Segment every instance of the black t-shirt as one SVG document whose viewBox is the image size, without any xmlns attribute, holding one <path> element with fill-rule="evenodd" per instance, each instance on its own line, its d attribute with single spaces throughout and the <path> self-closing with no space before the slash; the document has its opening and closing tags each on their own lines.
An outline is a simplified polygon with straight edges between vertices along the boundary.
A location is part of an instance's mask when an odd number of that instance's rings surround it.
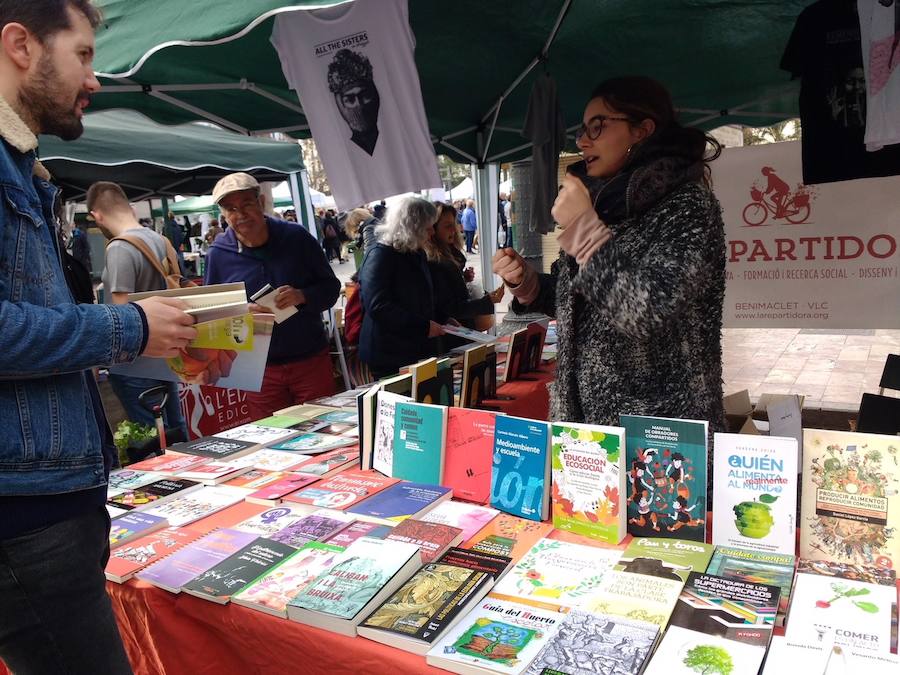
<svg viewBox="0 0 900 675">
<path fill-rule="evenodd" d="M 857 3 L 844 0 L 820 0 L 801 11 L 782 58 L 781 68 L 802 79 L 799 102 L 802 131 L 802 155 L 804 183 L 810 184 L 900 174 L 900 145 L 889 146 L 877 152 L 866 152 L 864 140 L 866 113 L 866 90 Z"/>
</svg>

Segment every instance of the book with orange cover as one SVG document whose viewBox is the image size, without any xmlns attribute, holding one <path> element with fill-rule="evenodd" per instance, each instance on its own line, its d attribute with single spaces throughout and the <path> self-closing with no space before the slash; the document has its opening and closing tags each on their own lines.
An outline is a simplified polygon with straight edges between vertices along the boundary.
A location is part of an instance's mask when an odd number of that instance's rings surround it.
<svg viewBox="0 0 900 675">
<path fill-rule="evenodd" d="M 207 458 L 194 455 L 190 455 L 173 451 L 167 451 L 162 455 L 148 458 L 142 461 L 128 466 L 128 470 L 133 470 L 153 472 L 168 474 L 173 474 L 190 469 L 190 468 L 207 462 Z"/>
<path fill-rule="evenodd" d="M 444 462 L 444 471 L 442 484 L 453 489 L 454 498 L 486 505 L 490 498 L 491 478 L 494 440 L 495 412 L 463 408 L 451 407 L 448 412 Z"/>
<path fill-rule="evenodd" d="M 553 528 L 552 523 L 526 520 L 506 513 L 500 513 L 489 523 L 470 539 L 464 543 L 462 547 L 482 552 L 510 557 L 516 563 L 535 543 L 549 534 Z"/>
<path fill-rule="evenodd" d="M 215 513 L 198 520 L 190 524 L 191 529 L 197 530 L 207 533 L 219 528 L 230 528 L 236 524 L 260 513 L 268 508 L 267 506 L 253 503 L 245 501 L 241 501 Z"/>
<path fill-rule="evenodd" d="M 178 528 L 170 527 L 140 538 L 130 543 L 112 550 L 105 569 L 106 579 L 118 583 L 123 583 L 145 567 L 161 559 L 202 536 L 203 532 L 190 528 Z"/>
</svg>

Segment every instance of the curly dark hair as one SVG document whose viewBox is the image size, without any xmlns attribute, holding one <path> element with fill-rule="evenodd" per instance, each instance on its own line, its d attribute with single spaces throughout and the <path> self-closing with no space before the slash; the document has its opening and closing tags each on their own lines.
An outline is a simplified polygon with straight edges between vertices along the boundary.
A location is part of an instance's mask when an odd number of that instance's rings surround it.
<svg viewBox="0 0 900 675">
<path fill-rule="evenodd" d="M 369 60 L 361 54 L 349 49 L 341 49 L 336 54 L 328 69 L 327 75 L 329 89 L 334 94 L 338 94 L 350 85 L 363 81 L 371 81 L 373 77 L 373 69 Z"/>
</svg>

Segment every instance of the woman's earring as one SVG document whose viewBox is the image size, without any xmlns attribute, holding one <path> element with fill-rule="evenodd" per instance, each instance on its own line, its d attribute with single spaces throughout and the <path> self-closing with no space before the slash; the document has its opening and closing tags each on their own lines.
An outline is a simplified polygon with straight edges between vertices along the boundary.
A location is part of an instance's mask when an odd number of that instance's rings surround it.
<svg viewBox="0 0 900 675">
<path fill-rule="evenodd" d="M 629 146 L 626 152 L 626 158 L 630 158 L 632 152 L 633 146 L 634 145 L 630 146 Z"/>
</svg>

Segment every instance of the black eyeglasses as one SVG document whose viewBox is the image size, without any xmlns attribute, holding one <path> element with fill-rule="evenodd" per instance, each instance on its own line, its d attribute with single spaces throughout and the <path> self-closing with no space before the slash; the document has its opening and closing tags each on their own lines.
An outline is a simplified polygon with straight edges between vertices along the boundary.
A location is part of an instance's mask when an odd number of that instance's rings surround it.
<svg viewBox="0 0 900 675">
<path fill-rule="evenodd" d="M 598 115 L 593 117 L 588 121 L 587 125 L 583 124 L 575 132 L 575 138 L 576 142 L 580 141 L 582 137 L 586 135 L 591 140 L 596 140 L 601 134 L 605 126 L 605 121 L 631 121 L 630 117 L 620 116 L 614 116 Z"/>
</svg>

